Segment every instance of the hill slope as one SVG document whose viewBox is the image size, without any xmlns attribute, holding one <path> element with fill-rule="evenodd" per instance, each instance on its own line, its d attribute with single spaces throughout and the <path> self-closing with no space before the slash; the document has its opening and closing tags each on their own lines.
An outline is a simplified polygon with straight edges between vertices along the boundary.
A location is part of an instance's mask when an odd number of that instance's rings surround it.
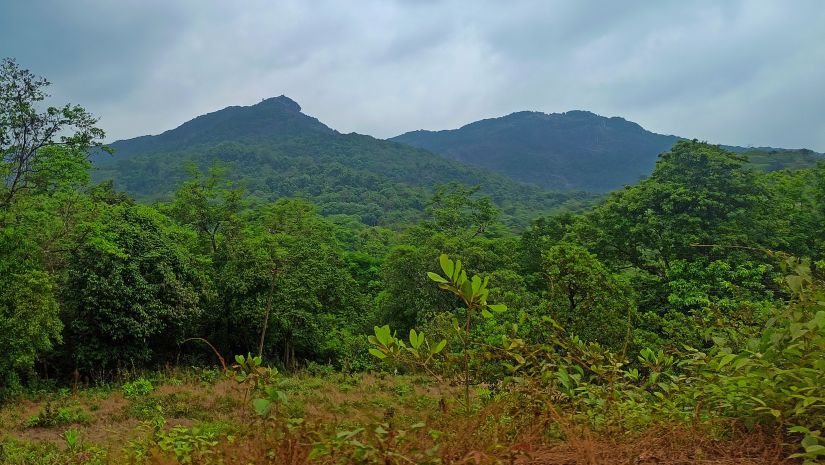
<svg viewBox="0 0 825 465">
<path fill-rule="evenodd" d="M 607 191 L 638 181 L 641 175 L 652 172 L 658 154 L 668 150 L 679 138 L 648 132 L 638 125 L 620 118 L 605 118 L 586 111 L 571 111 L 559 114 L 546 114 L 538 112 L 518 112 L 500 118 L 488 119 L 472 123 L 455 130 L 437 131 L 414 131 L 396 137 L 392 140 L 431 150 L 451 158 L 491 169 L 521 180 L 557 189 L 577 189 L 593 191 Z"/>
<path fill-rule="evenodd" d="M 155 136 L 145 136 L 113 143 L 114 157 L 99 155 L 94 158 L 97 181 L 113 179 L 117 187 L 143 200 L 166 199 L 187 176 L 187 165 L 193 163 L 203 169 L 217 162 L 228 164 L 230 178 L 243 186 L 253 197 L 266 200 L 287 196 L 302 196 L 319 204 L 324 214 L 353 214 L 368 224 L 389 224 L 411 220 L 423 210 L 433 185 L 454 182 L 472 185 L 481 184 L 503 211 L 509 223 L 522 223 L 536 214 L 552 210 L 573 197 L 586 200 L 588 196 L 551 192 L 536 186 L 525 185 L 498 174 L 451 160 L 421 149 L 357 134 L 341 134 L 300 111 L 300 105 L 284 96 L 264 100 L 252 106 L 230 107 L 198 117 L 176 128 Z"/>
<path fill-rule="evenodd" d="M 481 120 L 454 130 L 409 132 L 390 139 L 439 153 L 450 158 L 494 170 L 521 181 L 533 183 L 552 189 L 565 189 L 604 192 L 637 182 L 642 177 L 651 173 L 659 154 L 670 149 L 679 138 L 675 136 L 657 134 L 646 130 L 637 124 L 618 117 L 607 118 L 587 111 L 571 111 L 564 113 L 517 112 L 503 117 Z M 809 151 L 790 151 L 778 149 L 748 149 L 740 147 L 725 147 L 758 159 L 758 164 L 767 169 L 809 164 L 819 155 Z"/>
</svg>

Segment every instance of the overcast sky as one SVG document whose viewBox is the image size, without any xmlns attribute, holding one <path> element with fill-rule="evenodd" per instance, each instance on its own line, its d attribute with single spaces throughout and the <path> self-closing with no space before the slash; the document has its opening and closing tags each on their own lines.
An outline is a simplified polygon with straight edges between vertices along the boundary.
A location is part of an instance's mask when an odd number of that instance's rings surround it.
<svg viewBox="0 0 825 465">
<path fill-rule="evenodd" d="M 99 117 L 111 140 L 163 132 L 195 116 L 231 105 L 248 105 L 282 93 L 296 100 L 306 113 L 343 132 L 358 132 L 384 138 L 415 129 L 451 129 L 479 119 L 525 110 L 556 112 L 580 108 L 608 116 L 622 116 L 654 131 L 728 144 L 810 148 L 825 152 L 825 0 L 614 1 L 348 0 L 0 0 L 0 56 L 14 56 L 20 65 L 50 79 L 55 103 L 80 103 Z"/>
</svg>

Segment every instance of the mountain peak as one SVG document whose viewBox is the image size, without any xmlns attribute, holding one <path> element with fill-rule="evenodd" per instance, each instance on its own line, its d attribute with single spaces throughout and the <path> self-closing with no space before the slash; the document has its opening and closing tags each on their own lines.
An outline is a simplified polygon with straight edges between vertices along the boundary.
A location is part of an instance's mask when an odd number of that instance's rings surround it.
<svg viewBox="0 0 825 465">
<path fill-rule="evenodd" d="M 177 127 L 154 136 L 143 136 L 138 138 L 115 142 L 111 145 L 122 156 L 128 156 L 133 153 L 149 151 L 175 150 L 183 146 L 208 145 L 229 141 L 252 140 L 276 137 L 322 137 L 336 132 L 315 118 L 302 113 L 300 105 L 285 95 L 267 98 L 255 104 L 246 106 L 231 106 L 193 118 Z"/>
<path fill-rule="evenodd" d="M 285 95 L 281 95 L 277 97 L 272 97 L 264 99 L 259 103 L 254 106 L 258 106 L 281 109 L 292 112 L 301 112 L 301 106 L 295 101 Z"/>
</svg>

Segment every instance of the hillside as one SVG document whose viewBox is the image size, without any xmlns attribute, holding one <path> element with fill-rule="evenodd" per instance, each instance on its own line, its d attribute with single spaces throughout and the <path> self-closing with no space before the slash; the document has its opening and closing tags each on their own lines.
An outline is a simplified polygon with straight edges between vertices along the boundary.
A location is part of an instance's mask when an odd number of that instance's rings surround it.
<svg viewBox="0 0 825 465">
<path fill-rule="evenodd" d="M 145 136 L 113 143 L 114 156 L 98 155 L 94 157 L 96 181 L 113 179 L 117 188 L 143 200 L 166 199 L 187 176 L 187 165 L 193 163 L 203 169 L 217 162 L 227 164 L 230 178 L 246 188 L 251 197 L 266 200 L 289 196 L 305 197 L 318 204 L 324 214 L 354 214 L 367 224 L 389 224 L 411 220 L 423 209 L 434 185 L 452 182 L 483 186 L 483 192 L 491 196 L 511 224 L 558 207 L 572 197 L 587 199 L 587 195 L 575 195 L 550 192 L 539 187 L 516 183 L 504 176 L 442 157 L 424 150 L 359 134 L 341 134 L 302 112 L 298 104 L 284 95 L 249 106 L 233 106 L 195 118 L 176 128 L 154 136 Z"/>
<path fill-rule="evenodd" d="M 450 158 L 493 170 L 524 182 L 534 183 L 548 188 L 607 192 L 635 182 L 651 173 L 659 154 L 670 149 L 680 137 L 653 133 L 637 124 L 618 117 L 607 118 L 587 111 L 573 111 L 549 114 L 524 111 L 497 118 L 481 120 L 454 130 L 430 131 L 418 130 L 399 135 L 391 140 L 430 150 Z M 757 165 L 771 169 L 780 169 L 786 166 L 809 167 L 819 155 L 810 151 L 791 151 L 769 148 L 749 149 L 741 147 L 724 147 L 759 160 Z"/>
</svg>

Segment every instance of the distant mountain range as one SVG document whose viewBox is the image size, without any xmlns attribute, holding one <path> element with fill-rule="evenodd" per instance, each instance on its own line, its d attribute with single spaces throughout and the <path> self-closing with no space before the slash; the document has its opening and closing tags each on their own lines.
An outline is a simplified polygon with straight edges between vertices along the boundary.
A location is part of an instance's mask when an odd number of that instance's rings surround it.
<svg viewBox="0 0 825 465">
<path fill-rule="evenodd" d="M 233 106 L 197 117 L 165 133 L 114 142 L 115 155 L 94 154 L 95 180 L 114 180 L 116 187 L 144 201 L 168 199 L 181 182 L 189 177 L 189 165 L 204 170 L 218 162 L 226 166 L 229 179 L 244 187 L 252 199 L 263 201 L 292 196 L 304 197 L 318 204 L 322 213 L 350 215 L 367 224 L 397 224 L 415 221 L 424 209 L 435 185 L 453 182 L 479 186 L 501 208 L 508 223 L 522 225 L 538 215 L 562 208 L 580 208 L 592 202 L 600 194 L 638 181 L 652 171 L 659 154 L 668 150 L 679 137 L 653 133 L 619 117 L 607 118 L 583 110 L 554 114 L 523 112 L 472 123 L 454 131 L 413 131 L 387 141 L 360 134 L 342 134 L 303 112 L 298 103 L 282 95 L 250 106 Z M 803 150 L 728 148 L 747 155 L 755 165 L 767 170 L 806 167 L 824 158 L 819 153 Z"/>
<path fill-rule="evenodd" d="M 552 189 L 604 192 L 637 182 L 652 171 L 659 154 L 669 150 L 680 137 L 653 133 L 646 130 L 639 125 L 619 117 L 606 118 L 584 110 L 549 114 L 525 111 L 468 124 L 458 129 L 437 131 L 412 131 L 390 139 L 438 153 L 452 159 L 493 170 L 521 181 L 537 184 Z M 729 150 L 745 154 L 757 165 L 765 169 L 809 166 L 824 157 L 806 149 L 795 150 L 725 146 Z"/>
<path fill-rule="evenodd" d="M 281 95 L 250 106 L 234 106 L 194 118 L 178 127 L 158 135 L 138 137 L 109 144 L 115 151 L 114 157 L 99 153 L 93 157 L 95 181 L 114 180 L 116 187 L 144 201 L 168 199 L 181 182 L 189 177 L 187 167 L 192 164 L 203 170 L 216 163 L 226 164 L 229 179 L 246 189 L 253 199 L 264 201 L 290 196 L 304 197 L 319 205 L 322 213 L 352 215 L 367 224 L 394 224 L 412 221 L 423 211 L 435 185 L 456 182 L 468 185 L 481 185 L 483 193 L 490 196 L 502 210 L 506 221 L 512 224 L 524 224 L 536 215 L 568 205 L 589 201 L 594 196 L 575 192 L 554 192 L 537 186 L 515 181 L 501 174 L 403 144 L 358 134 L 343 134 L 302 113 L 299 104 Z"/>
</svg>

